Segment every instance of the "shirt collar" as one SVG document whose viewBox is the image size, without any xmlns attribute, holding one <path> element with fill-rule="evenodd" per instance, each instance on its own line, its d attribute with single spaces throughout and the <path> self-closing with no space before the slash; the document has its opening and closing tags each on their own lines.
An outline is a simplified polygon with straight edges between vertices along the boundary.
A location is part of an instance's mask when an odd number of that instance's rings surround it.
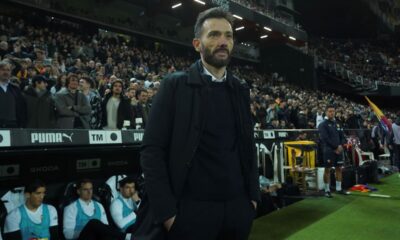
<svg viewBox="0 0 400 240">
<path fill-rule="evenodd" d="M 203 64 L 203 70 L 204 74 L 205 74 L 211 77 L 213 83 L 214 82 L 224 82 L 226 81 L 227 73 L 225 69 L 224 75 L 223 77 L 219 79 L 217 78 L 207 70 L 205 66 Z"/>
<path fill-rule="evenodd" d="M 10 82 L 10 80 L 8 80 L 8 81 L 4 83 L 2 82 L 0 82 L 0 85 L 5 87 L 9 87 L 8 86 Z"/>
</svg>

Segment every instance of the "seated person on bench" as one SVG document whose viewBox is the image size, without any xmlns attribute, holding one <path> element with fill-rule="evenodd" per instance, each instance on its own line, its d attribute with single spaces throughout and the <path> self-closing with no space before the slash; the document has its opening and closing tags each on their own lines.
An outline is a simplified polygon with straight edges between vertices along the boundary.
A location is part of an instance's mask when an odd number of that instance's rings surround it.
<svg viewBox="0 0 400 240">
<path fill-rule="evenodd" d="M 92 199 L 93 195 L 93 185 L 92 181 L 88 179 L 83 179 L 77 185 L 77 192 L 79 196 L 79 199 L 73 202 L 64 209 L 63 226 L 63 231 L 64 235 L 67 240 L 73 239 L 84 240 L 119 240 L 130 239 L 130 234 L 126 235 L 118 230 L 108 225 L 108 222 L 104 208 L 100 203 Z"/>
<path fill-rule="evenodd" d="M 120 193 L 118 197 L 114 199 L 110 207 L 111 215 L 114 221 L 118 228 L 125 232 L 130 232 L 129 227 L 133 226 L 136 220 L 136 216 L 135 212 L 138 208 L 138 204 L 140 204 L 140 199 L 137 191 L 135 188 L 135 183 L 134 179 L 130 177 L 127 177 L 119 181 L 119 185 Z"/>
<path fill-rule="evenodd" d="M 46 188 L 45 184 L 39 180 L 35 180 L 27 185 L 25 188 L 25 196 L 26 200 L 24 204 L 10 212 L 6 219 L 4 233 L 4 240 L 34 240 L 38 239 L 49 240 L 58 240 L 58 218 L 56 209 L 52 205 L 43 204 Z"/>
</svg>

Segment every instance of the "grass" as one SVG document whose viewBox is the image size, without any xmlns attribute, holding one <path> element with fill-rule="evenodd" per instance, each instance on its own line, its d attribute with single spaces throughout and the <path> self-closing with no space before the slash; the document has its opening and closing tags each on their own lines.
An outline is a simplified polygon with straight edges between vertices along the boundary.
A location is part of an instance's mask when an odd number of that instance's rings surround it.
<svg viewBox="0 0 400 240">
<path fill-rule="evenodd" d="M 378 188 L 378 194 L 383 194 L 390 195 L 395 198 L 387 199 L 369 197 L 365 195 L 359 196 L 348 196 L 334 195 L 334 199 L 320 198 L 310 198 L 296 203 L 286 208 L 260 218 L 254 221 L 253 227 L 249 240 L 281 239 L 349 239 L 354 240 L 358 239 L 362 240 L 371 239 L 400 239 L 400 179 L 397 173 L 383 179 L 381 184 L 373 185 Z"/>
</svg>

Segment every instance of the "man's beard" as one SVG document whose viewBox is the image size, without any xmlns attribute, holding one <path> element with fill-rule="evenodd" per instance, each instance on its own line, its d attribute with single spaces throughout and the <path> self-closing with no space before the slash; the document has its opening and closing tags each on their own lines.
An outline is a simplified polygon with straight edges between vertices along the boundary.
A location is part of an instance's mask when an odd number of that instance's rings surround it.
<svg viewBox="0 0 400 240">
<path fill-rule="evenodd" d="M 202 43 L 201 46 L 201 52 L 203 56 L 204 61 L 210 65 L 217 68 L 221 68 L 226 66 L 229 64 L 231 57 L 231 55 L 228 49 L 226 48 L 221 48 L 217 49 L 212 53 L 210 49 L 205 47 Z M 226 51 L 227 55 L 227 58 L 223 59 L 219 59 L 214 55 L 218 53 L 218 51 L 222 51 L 222 50 Z"/>
</svg>

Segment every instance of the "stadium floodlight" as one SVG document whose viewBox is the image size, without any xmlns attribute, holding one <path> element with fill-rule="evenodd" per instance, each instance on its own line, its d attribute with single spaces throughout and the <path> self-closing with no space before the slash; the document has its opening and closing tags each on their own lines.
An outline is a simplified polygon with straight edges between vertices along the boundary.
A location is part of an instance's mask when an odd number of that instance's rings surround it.
<svg viewBox="0 0 400 240">
<path fill-rule="evenodd" d="M 183 3 L 178 3 L 174 5 L 170 8 L 174 9 L 181 6 L 182 4 Z"/>
<path fill-rule="evenodd" d="M 233 18 L 234 17 L 238 19 L 242 20 L 244 19 L 240 16 L 235 14 L 233 14 Z"/>
<path fill-rule="evenodd" d="M 200 0 L 193 0 L 196 2 L 200 4 L 205 5 L 206 3 Z"/>
<path fill-rule="evenodd" d="M 264 27 L 264 29 L 271 32 L 272 30 L 272 29 L 268 27 Z"/>
<path fill-rule="evenodd" d="M 245 28 L 246 27 L 242 26 L 235 29 L 237 31 L 241 30 Z"/>
<path fill-rule="evenodd" d="M 291 40 L 296 41 L 296 38 L 292 37 L 294 36 L 289 36 L 289 40 L 290 38 Z"/>
<path fill-rule="evenodd" d="M 268 35 L 264 35 L 260 36 L 260 39 L 263 39 L 268 37 Z"/>
</svg>

